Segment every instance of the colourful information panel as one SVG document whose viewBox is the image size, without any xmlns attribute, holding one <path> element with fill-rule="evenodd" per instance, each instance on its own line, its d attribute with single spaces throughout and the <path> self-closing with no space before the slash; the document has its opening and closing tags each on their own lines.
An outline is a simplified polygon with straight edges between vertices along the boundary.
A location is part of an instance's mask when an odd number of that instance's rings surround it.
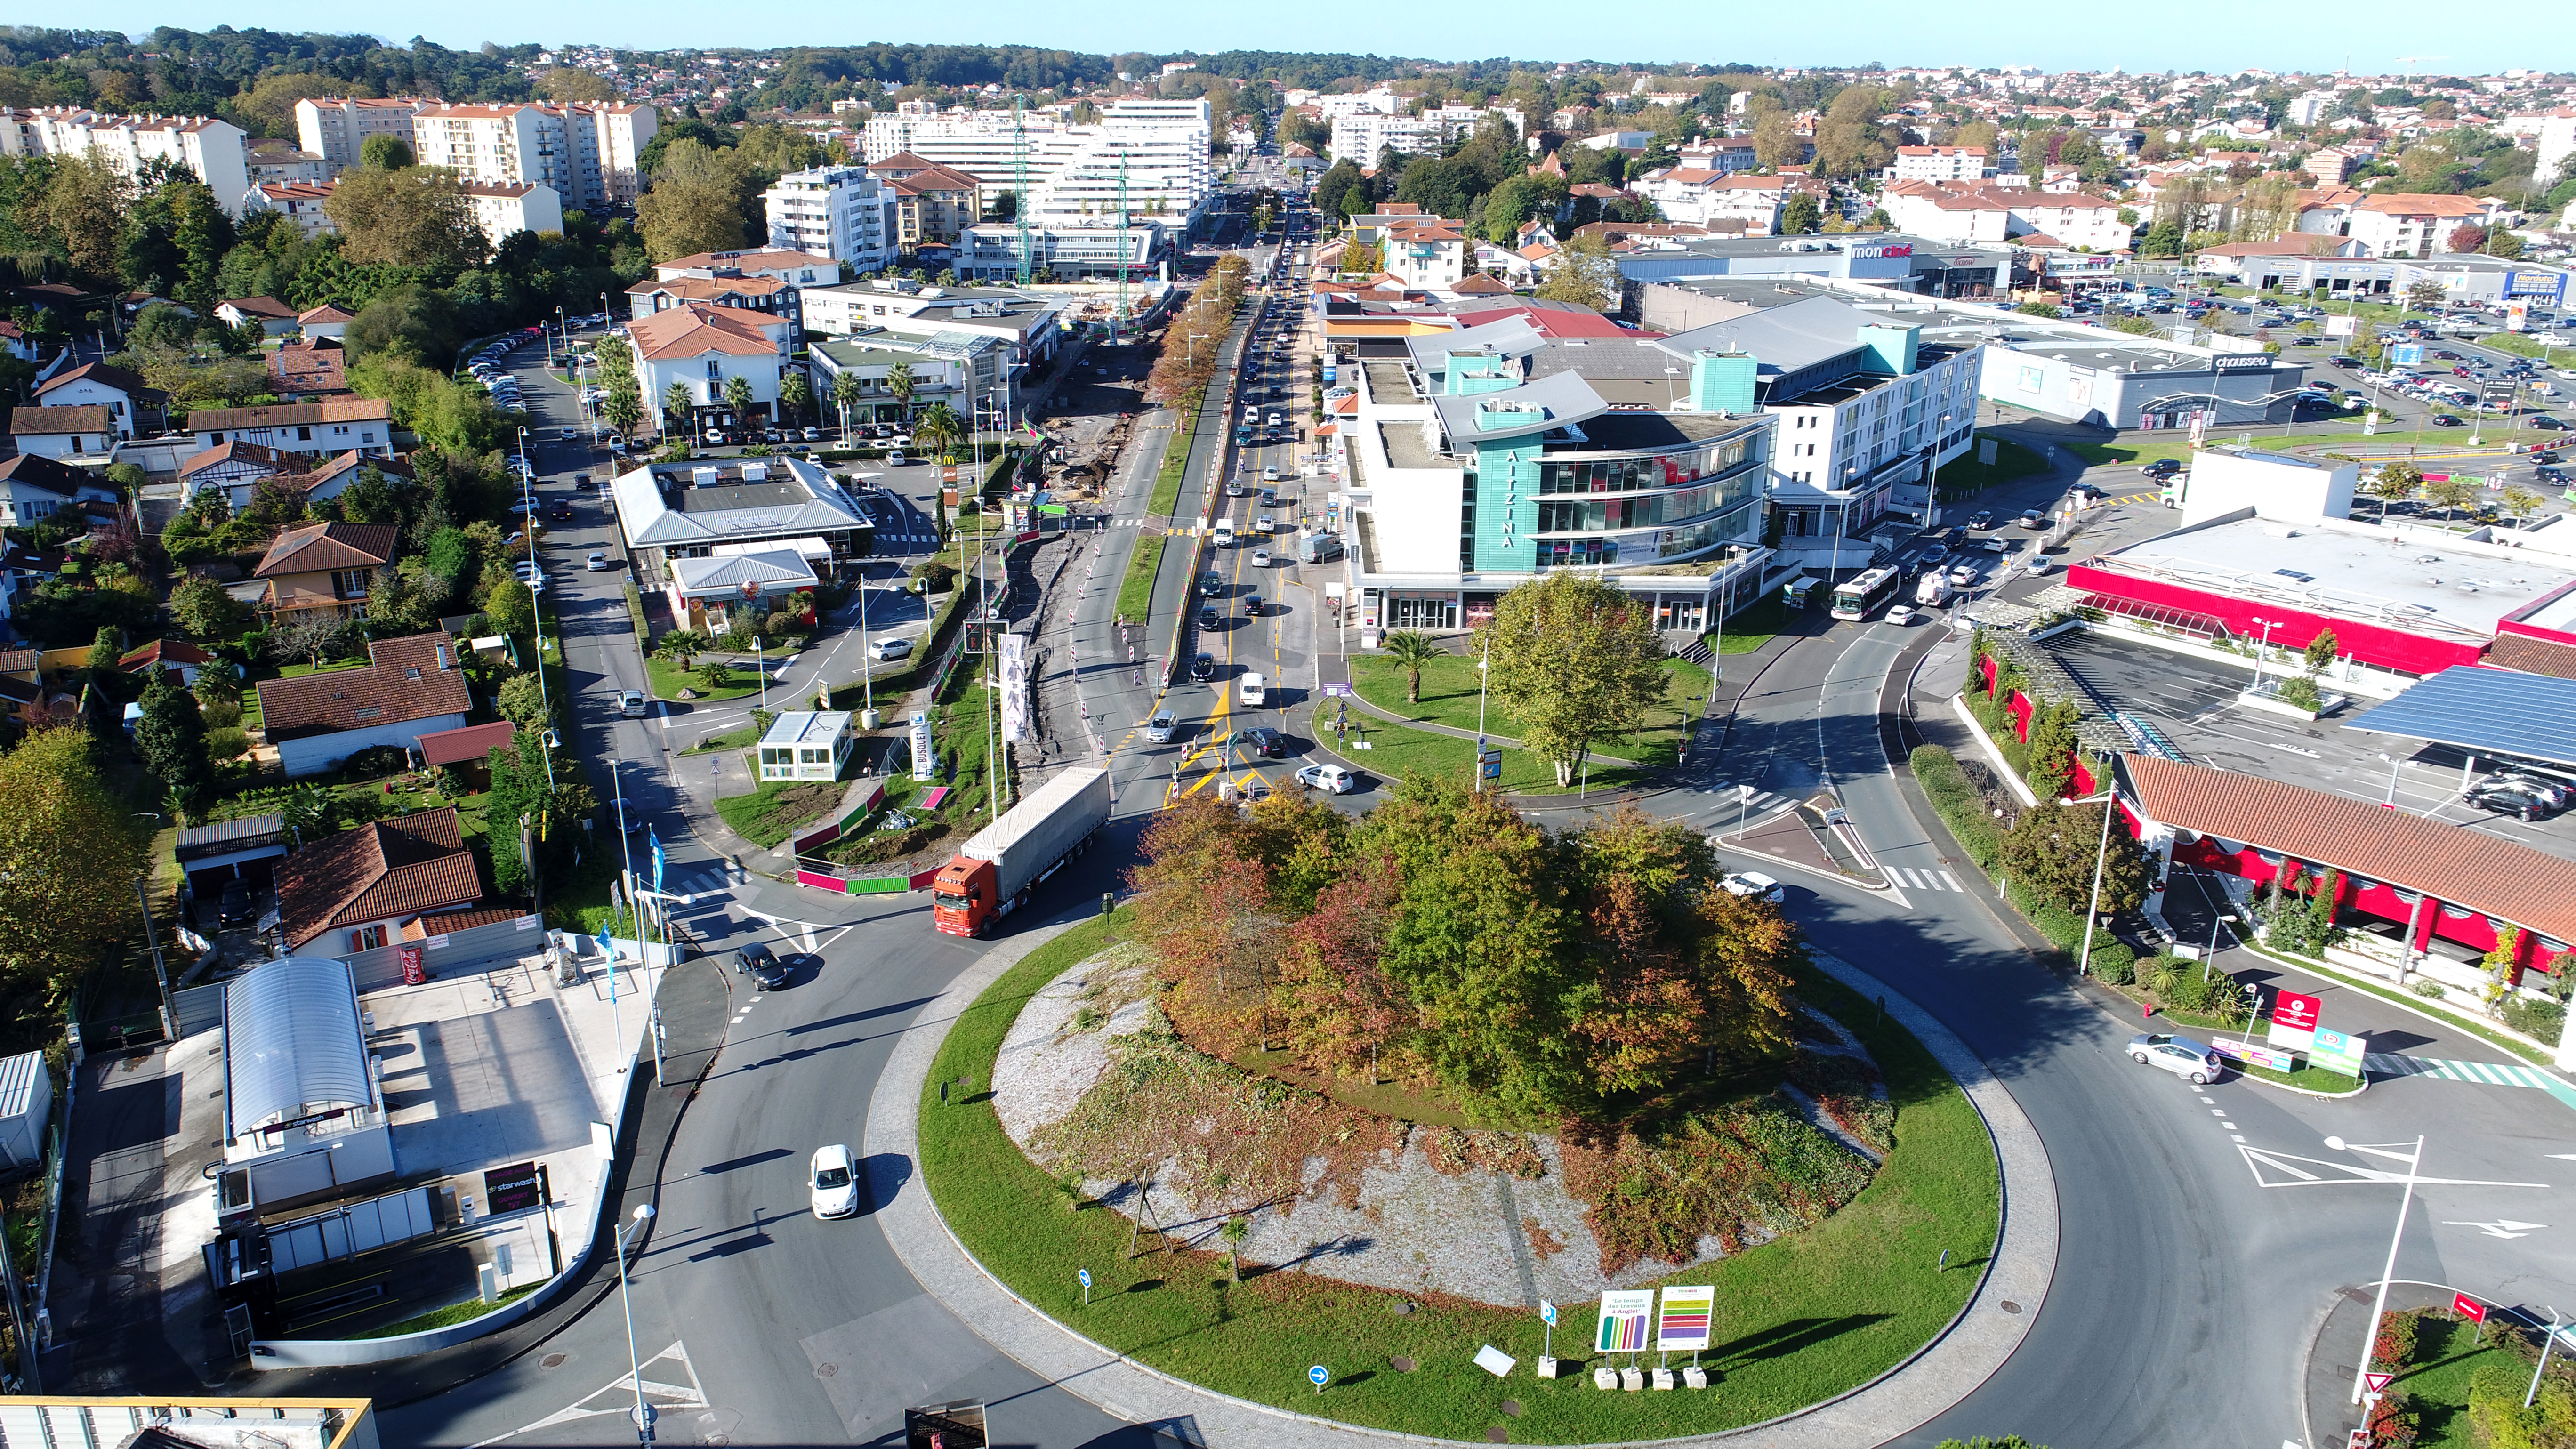
<svg viewBox="0 0 2576 1449">
<path fill-rule="evenodd" d="M 1602 1292 L 1596 1331 L 1596 1352 L 1642 1352 L 1648 1347 L 1649 1331 L 1655 1308 L 1655 1292 L 1651 1289 L 1638 1290 L 1611 1290 Z"/>
<path fill-rule="evenodd" d="M 1701 1350 L 1709 1347 L 1714 1294 L 1713 1284 L 1698 1286 L 1668 1286 L 1661 1290 L 1661 1317 L 1656 1346 L 1659 1350 Z"/>
<path fill-rule="evenodd" d="M 2312 1064 L 2318 1068 L 2357 1078 L 2363 1075 L 2367 1050 L 2366 1038 L 2360 1034 L 2347 1034 L 2319 1027 L 2316 1031 L 2311 1057 Z"/>
</svg>

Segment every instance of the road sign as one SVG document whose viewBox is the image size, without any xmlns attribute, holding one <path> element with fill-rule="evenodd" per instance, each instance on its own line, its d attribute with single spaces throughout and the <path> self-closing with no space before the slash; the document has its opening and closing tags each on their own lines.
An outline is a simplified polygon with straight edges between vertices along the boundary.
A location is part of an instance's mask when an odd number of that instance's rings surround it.
<svg viewBox="0 0 2576 1449">
<path fill-rule="evenodd" d="M 1330 1378 L 1329 1370 L 1323 1364 L 1315 1364 L 1307 1372 L 1307 1376 L 1318 1392 L 1327 1384 Z"/>
<path fill-rule="evenodd" d="M 2367 1393 L 2375 1393 L 2385 1390 L 2393 1379 L 2393 1373 L 2374 1373 L 2365 1373 L 2364 1378 Z"/>
<path fill-rule="evenodd" d="M 2457 1316 L 2474 1322 L 2483 1323 L 2487 1310 L 2486 1306 L 2463 1293 L 2455 1293 L 2453 1309 Z"/>
<path fill-rule="evenodd" d="M 1092 1286 L 1093 1280 L 1088 1268 L 1078 1269 L 1078 1276 L 1081 1286 L 1087 1289 Z"/>
<path fill-rule="evenodd" d="M 1540 1315 L 1544 1323 L 1551 1327 L 1555 1326 L 1558 1321 L 1558 1313 L 1556 1305 L 1551 1301 L 1542 1299 L 1539 1308 Z"/>
</svg>

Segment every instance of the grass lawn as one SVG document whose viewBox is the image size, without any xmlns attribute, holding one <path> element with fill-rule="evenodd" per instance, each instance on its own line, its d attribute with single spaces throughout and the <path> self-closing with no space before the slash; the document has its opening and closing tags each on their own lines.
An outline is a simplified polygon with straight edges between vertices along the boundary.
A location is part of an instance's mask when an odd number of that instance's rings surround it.
<svg viewBox="0 0 2576 1449">
<path fill-rule="evenodd" d="M 1318 723 L 1318 741 L 1373 775 L 1392 780 L 1425 773 L 1464 781 L 1472 777 L 1474 741 L 1393 724 L 1365 714 L 1353 713 L 1347 742 L 1331 738 L 1328 721 Z M 1498 786 L 1509 793 L 1558 793 L 1551 764 L 1524 749 L 1499 747 L 1502 772 Z M 1584 781 L 1565 793 L 1583 793 L 1592 788 L 1610 790 L 1644 781 L 1645 771 L 1596 764 Z M 1355 748 L 1361 740 L 1368 743 L 1366 750 Z"/>
<path fill-rule="evenodd" d="M 1407 703 L 1406 671 L 1383 655 L 1360 655 L 1350 661 L 1354 685 L 1364 700 L 1404 717 L 1472 731 L 1478 727 L 1479 678 L 1475 660 L 1464 655 L 1444 655 L 1424 668 L 1419 703 Z M 1636 734 L 1602 739 L 1596 748 L 1603 753 L 1650 766 L 1672 765 L 1685 722 L 1701 713 L 1712 682 L 1707 670 L 1678 659 L 1667 659 L 1663 665 L 1671 682 L 1666 702 L 1648 709 L 1645 729 Z M 1516 739 L 1519 726 L 1506 712 L 1488 702 L 1484 725 L 1488 734 Z"/>
<path fill-rule="evenodd" d="M 1167 541 L 1163 535 L 1140 533 L 1119 588 L 1116 610 L 1120 621 L 1142 623 L 1149 619 L 1152 594 Z"/>
<path fill-rule="evenodd" d="M 1724 621 L 1724 632 L 1716 642 L 1721 655 L 1738 655 L 1754 653 L 1767 645 L 1789 625 L 1787 610 L 1775 593 L 1745 607 Z"/>
<path fill-rule="evenodd" d="M 711 735 L 682 753 L 691 754 L 717 752 L 730 749 L 748 749 L 757 744 L 761 731 L 755 723 L 734 731 Z"/>
<path fill-rule="evenodd" d="M 694 690 L 700 702 L 737 699 L 758 694 L 760 686 L 758 679 L 749 668 L 732 670 L 732 683 L 722 688 L 711 689 L 692 671 L 682 671 L 675 662 L 656 655 L 646 658 L 649 687 L 655 697 L 666 700 L 677 699 L 682 688 Z"/>
<path fill-rule="evenodd" d="M 1958 499 L 2010 481 L 2044 472 L 2047 466 L 2044 457 L 2034 450 L 2014 442 L 1997 440 L 1996 463 L 1989 465 L 1978 462 L 1975 449 L 1942 467 L 1938 479 L 1939 496 L 1945 500 Z"/>
<path fill-rule="evenodd" d="M 1996 1161 L 1983 1123 L 1927 1051 L 1853 992 L 1820 977 L 1802 979 L 1801 991 L 1861 1036 L 1887 1073 L 1898 1146 L 1867 1190 L 1823 1223 L 1674 1279 L 1717 1286 L 1714 1347 L 1703 1359 L 1724 1375 L 1705 1392 L 1602 1394 L 1588 1382 L 1589 1305 L 1565 1304 L 1555 1347 L 1569 1376 L 1542 1382 L 1523 1369 L 1499 1383 L 1470 1360 L 1487 1343 L 1528 1363 L 1541 1351 L 1542 1327 L 1534 1312 L 1421 1297 L 1409 1317 L 1393 1311 L 1407 1296 L 1284 1271 L 1231 1282 L 1219 1256 L 1178 1250 L 1127 1259 L 1129 1220 L 1093 1203 L 1068 1212 L 1057 1186 L 1003 1134 L 985 1092 L 1001 1039 L 1027 999 L 1049 979 L 1100 949 L 1129 917 L 1081 924 L 1030 955 L 958 1016 L 929 1078 L 967 1084 L 959 1105 L 944 1107 L 927 1087 L 920 1108 L 921 1157 L 927 1189 L 962 1243 L 1014 1292 L 1093 1339 L 1169 1374 L 1258 1402 L 1403 1433 L 1467 1439 L 1508 1424 L 1512 1439 L 1548 1443 L 1604 1442 L 1713 1432 L 1774 1417 L 1857 1387 L 1910 1355 L 1956 1316 L 1994 1245 L 1999 1210 Z M 1317 1362 L 1336 1376 L 1319 1396 L 1303 1376 Z M 1092 1305 L 1083 1307 L 1075 1267 L 1093 1273 Z M 1507 1397 L 1526 1410 L 1516 1423 L 1499 1412 Z M 1395 1354 L 1420 1364 L 1410 1375 L 1391 1371 Z"/>
<path fill-rule="evenodd" d="M 771 848 L 786 840 L 793 830 L 817 818 L 837 805 L 846 787 L 842 782 L 808 781 L 764 781 L 749 795 L 722 797 L 715 802 L 719 815 L 732 830 L 758 845 Z"/>
<path fill-rule="evenodd" d="M 1147 507 L 1148 516 L 1169 517 L 1176 511 L 1193 436 L 1177 422 L 1166 440 L 1166 448 Z M 1176 413 L 1176 418 L 1195 418 L 1197 411 L 1196 399 L 1184 403 Z"/>
</svg>

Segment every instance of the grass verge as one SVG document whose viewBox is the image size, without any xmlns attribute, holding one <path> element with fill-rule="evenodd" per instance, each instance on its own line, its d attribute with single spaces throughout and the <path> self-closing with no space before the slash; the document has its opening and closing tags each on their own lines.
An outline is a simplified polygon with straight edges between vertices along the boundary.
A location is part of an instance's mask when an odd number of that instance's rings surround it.
<svg viewBox="0 0 2576 1449">
<path fill-rule="evenodd" d="M 846 788 L 842 783 L 818 781 L 763 781 L 752 794 L 719 798 L 716 802 L 717 813 L 732 830 L 757 845 L 770 848 L 784 842 L 794 829 L 815 819 L 837 806 Z"/>
<path fill-rule="evenodd" d="M 1475 659 L 1451 653 L 1429 663 L 1423 670 L 1419 702 L 1408 702 L 1406 670 L 1384 655 L 1361 655 L 1350 659 L 1352 680 L 1361 697 L 1381 709 L 1413 719 L 1473 731 L 1479 725 L 1479 678 Z M 1669 682 L 1666 701 L 1647 710 L 1645 728 L 1636 734 L 1601 739 L 1596 746 L 1601 753 L 1650 766 L 1671 766 L 1687 725 L 1702 709 L 1713 680 L 1706 669 L 1679 659 L 1667 659 L 1663 666 Z M 1512 739 L 1520 734 L 1519 723 L 1499 707 L 1486 700 L 1483 725 L 1489 734 Z"/>
<path fill-rule="evenodd" d="M 649 687 L 655 698 L 677 700 L 682 689 L 694 690 L 697 702 L 713 702 L 737 699 L 756 694 L 760 686 L 752 671 L 744 667 L 730 670 L 731 683 L 719 688 L 712 688 L 692 670 L 683 672 L 673 660 L 653 656 L 646 659 Z"/>
<path fill-rule="evenodd" d="M 2468 1409 L 2473 1382 L 2482 1370 L 2502 1370 L 2518 1384 L 2529 1378 L 2530 1364 L 2520 1355 L 2500 1344 L 2481 1346 L 2479 1325 L 2426 1314 L 2419 1323 L 2415 1361 L 2390 1386 L 2406 1393 L 2419 1423 L 2415 1449 L 2470 1449 L 2484 1441 L 2474 1433 Z"/>
<path fill-rule="evenodd" d="M 509 1291 L 490 1303 L 476 1299 L 452 1305 L 391 1323 L 354 1336 L 360 1339 L 381 1339 L 447 1327 L 472 1321 L 499 1309 L 534 1291 L 542 1284 L 530 1284 Z"/>
<path fill-rule="evenodd" d="M 1169 435 L 1147 509 L 1149 516 L 1170 517 L 1176 510 L 1201 411 L 1204 391 L 1192 391 L 1173 406 L 1174 423 Z"/>
<path fill-rule="evenodd" d="M 2020 444 L 1998 439 L 1996 461 L 1992 464 L 1979 463 L 1973 453 L 1941 467 L 1937 487 L 1939 497 L 1945 501 L 1958 499 L 2012 481 L 2046 471 L 2047 465 L 2043 455 Z"/>
<path fill-rule="evenodd" d="M 1716 637 L 1717 653 L 1730 656 L 1755 653 L 1771 643 L 1789 624 L 1786 608 L 1775 593 L 1744 608 L 1725 621 L 1723 633 Z"/>
<path fill-rule="evenodd" d="M 1354 762 L 1370 774 L 1390 779 L 1409 778 L 1417 773 L 1469 780 L 1475 753 L 1474 741 L 1395 724 L 1356 711 L 1350 717 L 1352 728 L 1347 740 L 1332 737 L 1328 721 L 1319 719 L 1314 732 L 1319 742 Z M 1644 782 L 1649 772 L 1628 767 L 1594 767 L 1577 787 L 1559 791 L 1551 763 L 1524 749 L 1500 746 L 1502 774 L 1498 785 L 1505 791 L 1524 794 L 1585 793 L 1592 789 L 1612 790 Z M 1355 748 L 1365 740 L 1367 749 Z"/>
<path fill-rule="evenodd" d="M 1067 1205 L 1062 1190 L 1003 1134 L 986 1092 L 1001 1040 L 1026 1001 L 1045 983 L 1106 945 L 1128 920 L 1125 911 L 1075 927 L 1029 955 L 959 1014 L 930 1071 L 931 1082 L 963 1082 L 967 1092 L 948 1107 L 926 1086 L 920 1108 L 920 1155 L 927 1189 L 959 1240 L 1015 1293 L 1088 1337 L 1168 1374 L 1261 1403 L 1397 1432 L 1466 1439 L 1508 1423 L 1512 1439 L 1552 1443 L 1603 1442 L 1711 1432 L 1772 1418 L 1857 1387 L 1899 1362 L 1952 1321 L 1995 1245 L 1999 1206 L 1996 1160 L 1983 1122 L 1926 1049 L 1857 994 L 1813 971 L 1801 973 L 1800 991 L 1855 1031 L 1880 1062 L 1896 1109 L 1896 1147 L 1868 1189 L 1819 1225 L 1675 1278 L 1717 1286 L 1713 1349 L 1702 1359 L 1724 1375 L 1703 1393 L 1599 1394 L 1583 1374 L 1593 1310 L 1567 1304 L 1555 1344 L 1568 1378 L 1496 1380 L 1471 1362 L 1485 1343 L 1527 1362 L 1541 1352 L 1542 1324 L 1528 1311 L 1361 1288 L 1301 1273 L 1258 1270 L 1238 1285 L 1215 1255 L 1173 1250 L 1127 1259 L 1129 1220 L 1096 1204 Z M 1335 1376 L 1319 1396 L 1303 1375 L 1319 1362 Z M 1074 1269 L 1093 1273 L 1092 1303 L 1085 1308 Z M 1525 1407 L 1517 1422 L 1499 1413 L 1506 1397 Z M 1412 1358 L 1418 1371 L 1394 1373 L 1391 1356 Z"/>
<path fill-rule="evenodd" d="M 1161 534 L 1145 535 L 1140 532 L 1119 589 L 1116 606 L 1118 620 L 1127 623 L 1142 624 L 1149 619 L 1153 590 L 1167 542 Z"/>
</svg>

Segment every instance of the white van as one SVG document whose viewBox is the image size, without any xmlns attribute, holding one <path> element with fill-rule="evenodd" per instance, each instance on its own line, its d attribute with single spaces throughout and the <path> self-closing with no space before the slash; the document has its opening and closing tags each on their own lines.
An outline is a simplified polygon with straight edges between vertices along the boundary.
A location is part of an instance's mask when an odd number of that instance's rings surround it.
<svg viewBox="0 0 2576 1449">
<path fill-rule="evenodd" d="M 1214 526 L 1213 543 L 1216 548 L 1230 548 L 1234 546 L 1235 536 L 1232 521 L 1220 521 Z"/>
<path fill-rule="evenodd" d="M 1264 677 L 1257 672 L 1248 672 L 1240 677 L 1238 685 L 1238 704 L 1247 707 L 1259 707 L 1265 704 L 1266 690 Z"/>
</svg>

